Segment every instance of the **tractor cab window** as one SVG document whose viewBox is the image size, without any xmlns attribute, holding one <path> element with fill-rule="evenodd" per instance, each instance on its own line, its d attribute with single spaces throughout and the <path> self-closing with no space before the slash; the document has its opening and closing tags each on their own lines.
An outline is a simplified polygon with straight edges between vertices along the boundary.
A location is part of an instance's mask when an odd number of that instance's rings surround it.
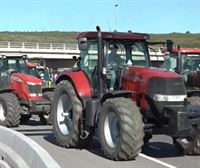
<svg viewBox="0 0 200 168">
<path fill-rule="evenodd" d="M 146 49 L 145 43 L 143 42 L 136 42 L 132 44 L 131 47 L 131 54 L 132 64 L 138 66 L 148 66 L 148 59 L 147 61 L 148 55 L 147 56 L 148 52 Z"/>
<path fill-rule="evenodd" d="M 192 54 L 188 54 L 190 55 L 184 55 L 183 70 L 187 72 L 188 71 L 200 71 L 200 57 L 198 55 Z"/>
<path fill-rule="evenodd" d="M 119 44 L 115 43 L 112 43 L 112 42 L 108 44 L 107 51 L 105 55 L 106 55 L 106 61 L 107 69 L 111 69 L 121 67 L 124 65 L 126 65 L 126 54 L 125 50 L 124 45 L 117 43 Z"/>
<path fill-rule="evenodd" d="M 18 72 L 21 73 L 25 74 L 29 74 L 26 62 L 27 61 L 23 59 L 19 59 L 18 61 L 17 59 L 18 67 Z"/>
<path fill-rule="evenodd" d="M 97 48 L 97 41 L 89 41 L 88 44 L 88 50 L 84 51 L 81 51 L 80 55 L 81 57 L 80 66 L 83 71 L 87 74 L 91 81 L 92 81 L 92 80 L 96 66 L 97 66 L 98 53 Z"/>
<path fill-rule="evenodd" d="M 106 56 L 107 62 L 107 66 L 108 70 L 110 68 L 121 67 L 125 65 L 134 66 L 147 66 L 149 65 L 148 60 L 148 51 L 145 43 L 143 42 L 129 42 L 119 41 L 115 43 L 111 42 L 108 44 Z"/>
<path fill-rule="evenodd" d="M 165 59 L 163 64 L 162 67 L 166 69 L 171 71 L 175 71 L 177 67 L 177 56 L 169 55 L 170 56 L 165 56 Z"/>
</svg>

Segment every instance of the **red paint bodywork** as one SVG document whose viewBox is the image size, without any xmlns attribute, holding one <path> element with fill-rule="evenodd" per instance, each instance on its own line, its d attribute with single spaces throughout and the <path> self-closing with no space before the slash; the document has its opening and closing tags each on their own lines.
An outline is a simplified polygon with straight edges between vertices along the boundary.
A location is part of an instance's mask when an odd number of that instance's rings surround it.
<svg viewBox="0 0 200 168">
<path fill-rule="evenodd" d="M 27 82 L 30 82 L 38 85 L 42 85 L 42 81 L 40 79 L 26 74 L 12 73 L 10 77 L 10 82 L 8 87 L 13 90 L 17 93 L 20 99 L 31 100 L 42 100 L 43 98 L 42 96 L 38 96 L 32 97 L 29 96 L 29 91 L 27 87 L 28 87 Z M 17 79 L 15 78 L 23 80 L 20 82 L 16 80 L 12 80 L 15 79 Z"/>
<path fill-rule="evenodd" d="M 168 78 L 181 78 L 181 76 L 180 75 L 173 72 L 170 72 L 164 69 L 159 68 L 149 67 L 134 66 L 132 67 L 128 67 L 123 70 L 121 82 L 121 89 L 125 90 L 129 90 L 132 91 L 133 98 L 138 104 L 142 109 L 147 109 L 145 108 L 149 105 L 148 104 L 144 96 L 147 92 L 148 88 L 148 81 L 153 77 Z"/>
<path fill-rule="evenodd" d="M 153 77 L 170 78 L 180 78 L 180 75 L 176 74 L 177 73 L 170 72 L 164 69 L 159 68 L 149 67 L 134 66 L 132 67 L 128 67 L 123 71 L 121 87 L 125 90 L 129 90 L 134 91 L 138 93 L 145 93 L 148 86 L 148 80 Z"/>
<path fill-rule="evenodd" d="M 58 82 L 62 77 L 62 79 L 65 78 L 70 78 L 74 85 L 79 96 L 82 97 L 92 96 L 91 85 L 89 80 L 86 74 L 81 70 L 67 70 L 65 71 L 58 76 L 56 81 L 58 81 L 55 83 L 59 83 Z"/>
<path fill-rule="evenodd" d="M 180 52 L 182 53 L 195 54 L 200 54 L 200 48 L 180 48 Z M 179 49 L 177 48 L 173 48 L 172 51 L 172 53 L 178 53 L 179 51 Z"/>
</svg>

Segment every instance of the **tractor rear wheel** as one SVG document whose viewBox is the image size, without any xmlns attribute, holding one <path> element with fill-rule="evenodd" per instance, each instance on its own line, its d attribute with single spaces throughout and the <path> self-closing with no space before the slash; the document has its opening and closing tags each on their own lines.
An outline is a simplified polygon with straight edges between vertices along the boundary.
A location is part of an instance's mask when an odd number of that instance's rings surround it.
<svg viewBox="0 0 200 168">
<path fill-rule="evenodd" d="M 0 125 L 2 125 L 8 127 L 15 127 L 19 125 L 21 116 L 21 108 L 18 99 L 15 94 L 11 93 L 2 93 L 4 94 L 0 94 Z"/>
<path fill-rule="evenodd" d="M 144 135 L 144 128 L 143 130 L 144 125 L 142 120 L 142 116 L 138 108 L 135 103 L 131 99 L 125 98 L 114 98 L 106 100 L 103 106 L 101 113 L 100 111 L 98 130 L 99 128 L 99 137 L 102 151 L 103 151 L 105 156 L 113 160 L 130 160 L 135 158 L 141 150 L 144 143 L 143 141 Z"/>
<path fill-rule="evenodd" d="M 57 139 L 60 145 L 64 147 L 81 147 L 85 140 L 87 139 L 81 139 L 81 128 L 82 112 L 83 110 L 81 101 L 79 100 L 77 96 L 74 88 L 70 82 L 65 80 L 59 83 L 54 93 L 54 97 L 52 105 L 53 123 L 53 129 L 55 133 Z"/>
</svg>

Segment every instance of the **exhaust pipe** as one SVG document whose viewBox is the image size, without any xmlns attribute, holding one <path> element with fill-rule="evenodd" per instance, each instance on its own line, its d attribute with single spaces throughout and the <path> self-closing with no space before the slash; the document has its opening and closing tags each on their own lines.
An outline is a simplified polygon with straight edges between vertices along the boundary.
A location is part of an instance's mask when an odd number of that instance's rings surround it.
<svg viewBox="0 0 200 168">
<path fill-rule="evenodd" d="M 104 73 L 103 66 L 104 59 L 103 56 L 104 58 L 103 51 L 102 36 L 101 30 L 99 26 L 96 26 L 97 33 L 98 47 L 98 65 L 97 72 L 97 76 L 99 83 L 99 94 L 101 98 L 104 94 L 104 84 L 103 75 L 104 77 L 103 71 Z"/>
</svg>

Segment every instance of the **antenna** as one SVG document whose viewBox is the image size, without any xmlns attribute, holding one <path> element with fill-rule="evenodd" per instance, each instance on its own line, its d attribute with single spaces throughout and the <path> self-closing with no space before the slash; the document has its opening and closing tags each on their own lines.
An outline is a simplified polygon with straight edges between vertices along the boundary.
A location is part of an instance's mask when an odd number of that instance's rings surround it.
<svg viewBox="0 0 200 168">
<path fill-rule="evenodd" d="M 110 33 L 111 32 L 111 28 L 109 22 L 109 21 L 110 20 L 106 19 L 109 29 Z"/>
</svg>

